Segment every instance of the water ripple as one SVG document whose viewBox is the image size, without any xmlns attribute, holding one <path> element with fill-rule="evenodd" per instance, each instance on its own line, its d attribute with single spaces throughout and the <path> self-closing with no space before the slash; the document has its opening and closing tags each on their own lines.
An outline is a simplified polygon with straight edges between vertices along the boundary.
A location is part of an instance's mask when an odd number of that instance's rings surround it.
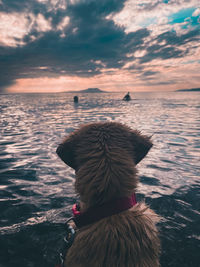
<svg viewBox="0 0 200 267">
<path fill-rule="evenodd" d="M 6 267 L 17 266 L 25 267 L 30 266 L 46 267 L 53 266 L 64 233 L 63 224 L 71 214 L 71 206 L 76 200 L 76 194 L 74 190 L 74 172 L 59 160 L 55 152 L 57 146 L 65 135 L 77 128 L 80 124 L 97 121 L 119 121 L 139 130 L 145 134 L 151 135 L 154 145 L 145 159 L 138 166 L 138 174 L 140 181 L 137 192 L 138 201 L 145 200 L 162 218 L 159 226 L 161 233 L 163 251 L 161 259 L 162 267 L 195 267 L 199 266 L 200 233 L 199 229 L 200 215 L 200 183 L 199 178 L 200 138 L 200 95 L 196 93 L 171 93 L 165 94 L 135 93 L 133 100 L 129 102 L 121 101 L 123 94 L 79 94 L 79 104 L 73 105 L 73 94 L 62 94 L 41 94 L 1 95 L 0 106 L 1 119 L 0 124 L 0 207 L 1 216 L 0 225 L 0 266 Z"/>
</svg>

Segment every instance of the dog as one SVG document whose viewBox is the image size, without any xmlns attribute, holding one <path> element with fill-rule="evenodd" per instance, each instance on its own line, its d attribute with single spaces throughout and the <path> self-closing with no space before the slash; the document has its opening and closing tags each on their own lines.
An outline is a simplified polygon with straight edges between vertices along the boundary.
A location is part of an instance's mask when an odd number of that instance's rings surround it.
<svg viewBox="0 0 200 267">
<path fill-rule="evenodd" d="M 57 148 L 57 153 L 64 162 L 75 170 L 76 177 L 75 182 L 75 190 L 80 198 L 80 212 L 86 219 L 82 226 L 77 228 L 75 239 L 72 245 L 69 249 L 66 255 L 64 265 L 66 267 L 156 267 L 160 266 L 159 262 L 160 246 L 159 235 L 155 224 L 159 221 L 159 216 L 144 203 L 135 203 L 131 202 L 136 191 L 138 182 L 136 166 L 146 155 L 152 146 L 152 142 L 150 137 L 143 135 L 138 131 L 118 122 L 98 122 L 84 125 L 70 134 Z M 112 205 L 117 206 L 117 208 L 112 209 Z M 127 204 L 124 208 L 122 202 Z"/>
</svg>

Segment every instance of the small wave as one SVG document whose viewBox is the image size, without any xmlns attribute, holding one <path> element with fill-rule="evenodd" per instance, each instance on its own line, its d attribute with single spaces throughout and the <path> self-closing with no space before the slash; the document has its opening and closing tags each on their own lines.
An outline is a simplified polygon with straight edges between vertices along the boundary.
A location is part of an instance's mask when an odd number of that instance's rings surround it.
<svg viewBox="0 0 200 267">
<path fill-rule="evenodd" d="M 153 164 L 148 164 L 147 167 L 150 168 L 157 169 L 162 171 L 167 172 L 172 170 L 172 168 L 167 167 L 163 167 Z"/>
<path fill-rule="evenodd" d="M 151 177 L 145 176 L 141 176 L 140 178 L 140 182 L 148 185 L 160 186 L 161 185 L 158 179 Z"/>
</svg>

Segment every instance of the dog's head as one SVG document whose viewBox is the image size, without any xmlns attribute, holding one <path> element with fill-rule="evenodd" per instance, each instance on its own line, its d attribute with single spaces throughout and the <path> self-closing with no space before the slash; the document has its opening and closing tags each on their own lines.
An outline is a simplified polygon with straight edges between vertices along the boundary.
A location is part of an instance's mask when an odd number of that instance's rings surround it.
<svg viewBox="0 0 200 267">
<path fill-rule="evenodd" d="M 114 122 L 107 122 L 103 123 L 93 123 L 84 125 L 79 129 L 70 134 L 58 147 L 56 152 L 62 160 L 76 171 L 76 178 L 75 187 L 80 196 L 82 201 L 88 203 L 92 202 L 95 203 L 105 201 L 111 198 L 122 195 L 123 196 L 131 195 L 136 186 L 137 182 L 135 166 L 145 157 L 152 145 L 150 138 L 139 133 L 141 132 L 132 129 L 120 123 Z"/>
</svg>

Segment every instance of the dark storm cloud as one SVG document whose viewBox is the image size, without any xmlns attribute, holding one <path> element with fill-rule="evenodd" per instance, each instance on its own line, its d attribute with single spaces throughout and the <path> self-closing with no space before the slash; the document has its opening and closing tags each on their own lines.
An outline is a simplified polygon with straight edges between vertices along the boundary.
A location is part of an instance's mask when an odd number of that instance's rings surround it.
<svg viewBox="0 0 200 267">
<path fill-rule="evenodd" d="M 112 12 L 118 12 L 123 6 L 124 1 L 116 0 L 105 1 L 85 1 L 78 4 L 69 6 L 65 12 L 61 11 L 52 13 L 52 20 L 55 16 L 54 22 L 59 21 L 66 16 L 70 16 L 70 22 L 64 30 L 66 37 L 62 38 L 59 31 L 53 31 L 48 32 L 33 42 L 30 42 L 30 36 L 26 36 L 24 40 L 27 44 L 23 47 L 3 49 L 0 55 L 1 68 L 0 77 L 0 84 L 2 88 L 8 86 L 18 78 L 25 78 L 47 76 L 51 77 L 64 74 L 88 77 L 101 73 L 101 69 L 105 67 L 110 68 L 121 68 L 129 59 L 126 54 L 135 51 L 144 43 L 144 38 L 150 35 L 147 29 L 142 29 L 132 33 L 126 34 L 123 29 L 118 26 L 111 20 L 106 19 L 106 16 Z M 33 30 L 30 35 L 37 37 L 39 33 Z M 15 1 L 12 1 L 12 7 L 18 9 L 20 5 L 14 5 Z M 45 16 L 49 16 L 46 11 Z M 41 70 L 41 67 L 46 68 Z"/>
<path fill-rule="evenodd" d="M 165 32 L 157 36 L 153 41 L 156 41 L 156 44 L 151 45 L 146 48 L 146 54 L 140 59 L 140 63 L 150 62 L 154 59 L 163 59 L 163 60 L 171 58 L 179 58 L 184 56 L 187 55 L 192 47 L 192 45 L 190 45 L 190 49 L 186 48 L 184 48 L 184 45 L 188 43 L 192 44 L 192 42 L 196 42 L 200 40 L 200 30 L 198 29 L 197 29 L 181 35 L 177 35 L 174 31 Z M 161 44 L 163 43 L 163 40 L 165 44 Z"/>
<path fill-rule="evenodd" d="M 189 53 L 189 48 L 180 47 L 188 43 L 196 42 L 199 38 L 199 30 L 194 30 L 178 36 L 175 32 L 170 31 L 159 35 L 151 40 L 149 30 L 145 28 L 127 34 L 124 28 L 119 26 L 106 16 L 120 12 L 123 8 L 126 0 L 103 0 L 99 1 L 91 0 L 81 0 L 75 4 L 71 4 L 71 1 L 66 1 L 66 9 L 63 0 L 57 1 L 53 1 L 39 2 L 35 0 L 3 0 L 0 6 L 1 11 L 8 13 L 16 12 L 18 14 L 25 11 L 31 24 L 31 14 L 37 15 L 42 14 L 47 20 L 51 21 L 51 30 L 44 32 L 39 32 L 36 21 L 34 22 L 30 31 L 23 39 L 24 44 L 20 47 L 0 47 L 0 90 L 9 86 L 14 83 L 16 79 L 48 76 L 49 77 L 57 77 L 61 75 L 73 75 L 83 77 L 90 77 L 101 73 L 102 69 L 107 68 L 115 68 L 119 69 L 129 62 L 133 63 L 125 69 L 135 73 L 141 73 L 141 77 L 150 79 L 155 73 L 146 70 L 145 63 L 157 59 L 179 58 Z M 137 64 L 133 55 L 137 50 L 145 50 L 146 52 L 144 56 L 140 58 L 140 63 Z M 69 17 L 69 23 L 62 30 L 57 27 L 65 17 Z M 149 8 L 153 9 L 157 5 L 163 1 L 157 1 L 153 4 L 149 4 Z M 145 42 L 148 36 L 149 43 Z M 153 46 L 150 41 L 154 42 Z M 147 6 L 143 6 L 144 10 Z"/>
<path fill-rule="evenodd" d="M 156 39 L 159 42 L 167 41 L 166 42 L 167 45 L 178 46 L 185 44 L 189 42 L 198 41 L 200 40 L 200 29 L 198 28 L 199 29 L 192 30 L 186 33 L 181 35 L 177 35 L 176 32 L 172 31 L 165 32 L 159 35 Z"/>
<path fill-rule="evenodd" d="M 144 63 L 149 62 L 155 59 L 163 59 L 163 60 L 171 58 L 176 58 L 183 57 L 187 52 L 188 51 L 184 51 L 176 47 L 171 46 L 171 47 L 156 45 L 152 45 L 146 49 L 147 53 L 146 52 L 145 56 L 141 57 L 140 62 L 140 63 Z"/>
</svg>

